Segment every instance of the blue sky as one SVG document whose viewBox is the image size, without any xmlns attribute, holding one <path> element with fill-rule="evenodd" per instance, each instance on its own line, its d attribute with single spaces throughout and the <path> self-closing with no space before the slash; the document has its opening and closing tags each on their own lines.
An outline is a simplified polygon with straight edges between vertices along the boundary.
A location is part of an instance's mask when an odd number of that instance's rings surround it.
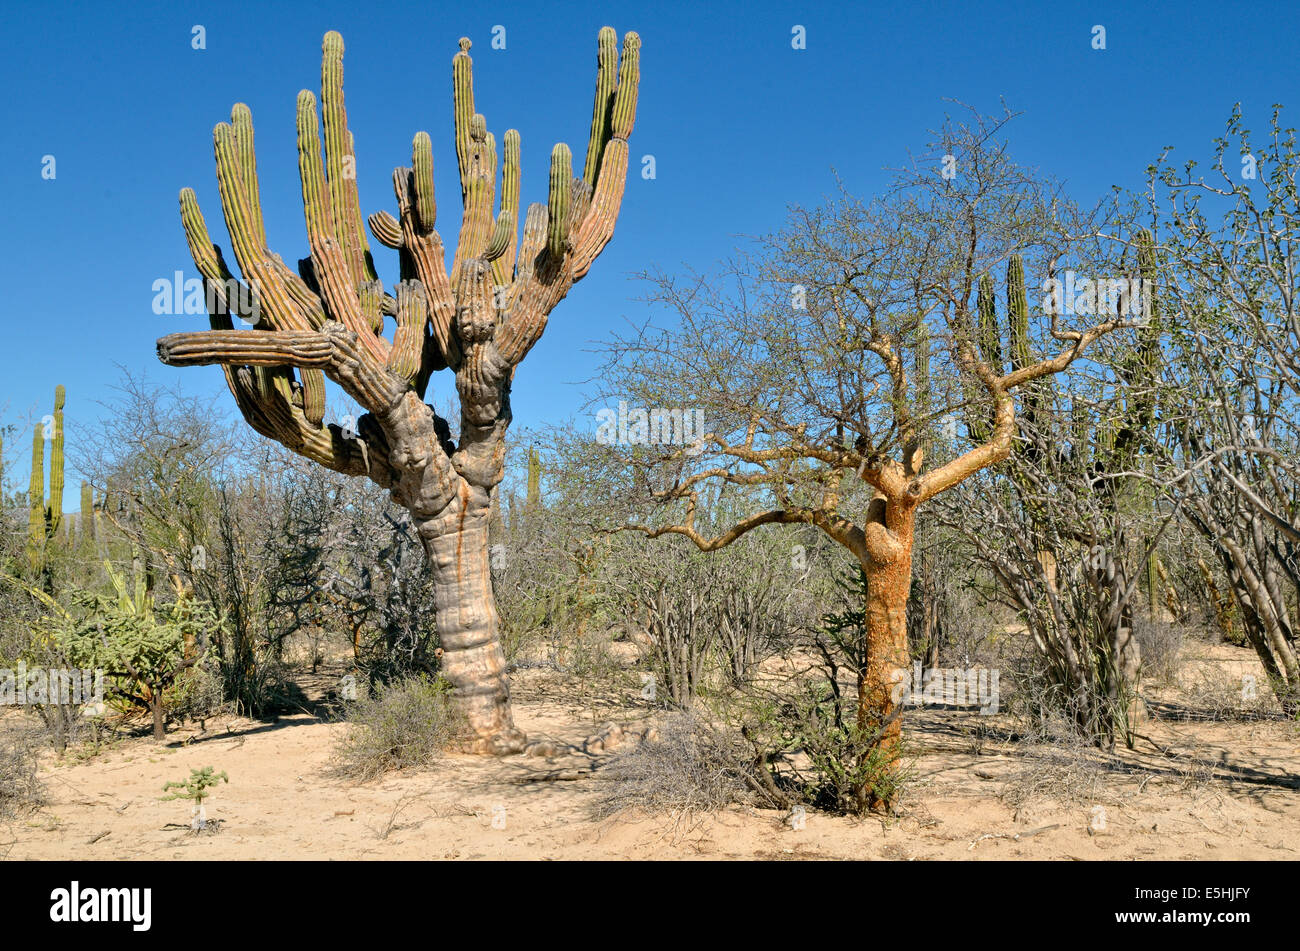
<svg viewBox="0 0 1300 951">
<path fill-rule="evenodd" d="M 520 369 L 513 394 L 517 428 L 574 416 L 598 362 L 590 343 L 645 314 L 632 273 L 647 266 L 707 268 L 751 236 L 780 226 L 788 203 L 816 203 L 833 190 L 833 167 L 855 194 L 869 197 L 942 118 L 948 97 L 994 112 L 1001 97 L 1024 115 L 1009 127 L 1014 157 L 1061 178 L 1078 199 L 1093 199 L 1113 185 L 1135 186 L 1163 145 L 1203 157 L 1239 99 L 1251 129 L 1263 130 L 1274 101 L 1300 112 L 1300 75 L 1293 57 L 1300 16 L 1294 3 L 1051 3 L 1032 14 L 1027 3 L 533 3 L 183 2 L 120 4 L 6 2 L 0 12 L 0 80 L 5 145 L 0 155 L 4 223 L 0 236 L 5 362 L 0 378 L 0 424 L 22 428 L 4 449 L 9 488 L 26 485 L 31 423 L 50 410 L 57 382 L 68 387 L 67 427 L 72 469 L 78 429 L 97 419 L 122 366 L 212 397 L 214 406 L 234 411 L 216 368 L 175 370 L 156 364 L 153 341 L 165 332 L 206 327 L 203 318 L 154 315 L 152 283 L 178 269 L 195 276 L 178 219 L 176 191 L 193 185 L 217 243 L 229 251 L 213 175 L 211 130 L 237 100 L 249 103 L 256 127 L 261 189 L 270 243 L 288 262 L 307 255 L 294 145 L 294 100 L 299 88 L 319 89 L 320 36 L 332 28 L 344 35 L 347 106 L 356 140 L 362 211 L 393 210 L 390 170 L 409 161 L 411 136 L 421 128 L 432 134 L 442 233 L 450 245 L 459 213 L 451 117 L 451 58 L 462 34 L 474 41 L 476 100 L 498 138 L 510 126 L 522 132 L 524 201 L 544 201 L 549 147 L 562 139 L 581 157 L 589 121 L 596 32 L 605 23 L 643 36 L 642 83 L 629 184 L 614 242 L 553 314 L 545 336 Z M 382 278 L 396 279 L 395 254 L 376 248 Z M 642 179 L 639 158 L 654 155 L 656 178 Z M 1106 27 L 1106 50 L 1090 47 L 1095 24 Z M 193 26 L 205 27 L 206 50 L 191 48 Z M 795 24 L 806 30 L 806 50 L 790 46 Z M 505 26 L 506 49 L 490 48 L 496 25 Z M 55 156 L 56 179 L 41 178 L 45 155 Z"/>
</svg>

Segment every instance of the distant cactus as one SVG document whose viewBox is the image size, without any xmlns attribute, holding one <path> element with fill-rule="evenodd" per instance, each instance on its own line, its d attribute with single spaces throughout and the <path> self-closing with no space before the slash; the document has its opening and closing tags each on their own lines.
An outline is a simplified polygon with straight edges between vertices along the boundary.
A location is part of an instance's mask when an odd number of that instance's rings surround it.
<svg viewBox="0 0 1300 951">
<path fill-rule="evenodd" d="M 40 573 L 44 564 L 44 552 L 46 539 L 44 457 L 44 444 L 43 427 L 39 425 L 34 429 L 32 453 L 31 472 L 28 497 L 29 504 L 28 559 L 31 570 L 34 575 Z"/>
<path fill-rule="evenodd" d="M 81 486 L 80 518 L 78 526 L 80 534 L 83 540 L 94 541 L 95 534 L 93 489 L 87 481 L 83 480 Z"/>
<path fill-rule="evenodd" d="M 46 567 L 46 550 L 50 540 L 57 537 L 63 525 L 62 502 L 65 482 L 64 463 L 64 422 L 63 411 L 66 401 L 66 392 L 63 385 L 57 385 L 55 393 L 50 465 L 50 498 L 46 501 L 44 459 L 45 453 L 44 424 L 37 424 L 33 436 L 32 463 L 29 492 L 28 562 L 34 576 L 44 572 Z"/>
<path fill-rule="evenodd" d="M 54 430 L 51 452 L 50 497 L 47 507 L 48 536 L 53 538 L 61 528 L 63 508 L 63 496 L 65 484 L 64 459 L 64 421 L 63 412 L 66 401 L 66 389 L 61 384 L 56 387 L 53 418 Z"/>
<path fill-rule="evenodd" d="M 534 448 L 530 447 L 528 458 L 528 474 L 526 504 L 528 508 L 534 508 L 540 504 L 540 484 L 541 468 L 540 457 Z"/>
</svg>

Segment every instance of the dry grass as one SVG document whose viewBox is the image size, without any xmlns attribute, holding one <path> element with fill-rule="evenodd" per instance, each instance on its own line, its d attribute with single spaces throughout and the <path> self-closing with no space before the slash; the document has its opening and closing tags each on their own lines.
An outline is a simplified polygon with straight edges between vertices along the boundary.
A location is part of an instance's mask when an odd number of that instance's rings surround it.
<svg viewBox="0 0 1300 951">
<path fill-rule="evenodd" d="M 734 803 L 748 801 L 750 797 L 743 767 L 743 750 L 734 737 L 688 712 L 671 715 L 660 727 L 657 736 L 646 740 L 633 749 L 615 756 L 601 771 L 600 776 L 606 780 L 595 808 L 596 816 L 603 818 L 629 809 L 655 815 L 688 816 L 718 811 Z"/>
<path fill-rule="evenodd" d="M 349 778 L 365 782 L 389 771 L 425 766 L 432 762 L 461 737 L 463 727 L 451 702 L 449 685 L 444 681 L 415 677 L 376 688 L 373 694 L 348 704 L 343 717 L 351 727 L 335 751 L 335 765 L 338 772 Z"/>
<path fill-rule="evenodd" d="M 35 751 L 25 735 L 17 732 L 0 733 L 0 818 L 11 818 L 41 805 L 43 801 L 42 787 L 37 775 L 37 763 Z"/>
</svg>

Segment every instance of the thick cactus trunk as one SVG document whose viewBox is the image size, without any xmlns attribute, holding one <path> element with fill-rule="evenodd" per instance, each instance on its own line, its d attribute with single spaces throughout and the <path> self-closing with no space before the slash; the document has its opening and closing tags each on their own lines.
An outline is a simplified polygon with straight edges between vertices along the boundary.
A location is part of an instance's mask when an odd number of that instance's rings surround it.
<svg viewBox="0 0 1300 951">
<path fill-rule="evenodd" d="M 500 620 L 493 595 L 489 558 L 490 493 L 478 487 L 468 487 L 436 517 L 420 524 L 420 533 L 433 570 L 438 632 L 442 651 L 442 672 L 455 688 L 454 696 L 471 732 L 466 746 L 473 752 L 503 754 L 521 751 L 525 736 L 513 725 L 505 658 L 500 639 Z"/>
<path fill-rule="evenodd" d="M 519 133 L 505 131 L 499 195 L 497 141 L 474 102 L 470 40 L 462 38 L 452 61 L 455 138 L 463 211 L 451 267 L 437 225 L 431 138 L 421 131 L 412 140 L 412 164 L 394 169 L 393 184 L 399 215 L 380 210 L 367 218 L 376 240 L 401 254 L 401 279 L 390 294 L 377 279 L 364 229 L 354 171 L 356 154 L 343 100 L 343 37 L 331 30 L 322 42 L 321 98 L 302 90 L 296 109 L 298 160 L 310 253 L 295 275 L 268 247 L 261 212 L 251 112 L 241 103 L 214 130 L 217 178 L 240 278 L 236 279 L 209 234 L 192 188 L 180 193 L 181 216 L 190 250 L 206 285 L 211 331 L 172 334 L 158 341 L 159 359 L 171 366 L 221 365 L 241 413 L 253 429 L 333 471 L 372 479 L 412 513 L 432 565 L 444 668 L 471 728 L 470 749 L 504 754 L 522 749 L 523 735 L 514 727 L 489 569 L 490 492 L 501 482 L 511 382 L 517 368 L 543 333 L 550 313 L 611 239 L 625 186 L 639 81 L 639 36 L 627 33 L 620 57 L 613 28 L 600 30 L 596 94 L 583 178 L 574 179 L 570 148 L 562 143 L 553 148 L 547 204 L 531 203 L 519 230 Z M 423 399 L 433 373 L 454 372 L 461 416 L 459 445 L 451 439 L 451 426 Z M 358 418 L 324 426 L 326 376 L 366 411 Z M 257 329 L 234 331 L 232 316 L 249 317 Z M 539 474 L 534 460 L 530 499 L 539 504 Z M 388 316 L 397 323 L 391 341 L 385 334 Z"/>
</svg>

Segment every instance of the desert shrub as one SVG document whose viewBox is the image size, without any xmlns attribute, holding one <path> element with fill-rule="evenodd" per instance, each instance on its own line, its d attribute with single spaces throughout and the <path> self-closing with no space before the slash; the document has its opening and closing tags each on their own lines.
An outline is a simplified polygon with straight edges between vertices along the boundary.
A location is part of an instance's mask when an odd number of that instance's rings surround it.
<svg viewBox="0 0 1300 951">
<path fill-rule="evenodd" d="M 778 690 L 755 687 L 741 703 L 745 734 L 764 773 L 763 786 L 793 802 L 801 800 L 828 811 L 860 815 L 881 804 L 896 802 L 909 773 L 881 743 L 890 724 L 860 710 L 858 690 L 849 685 L 861 683 L 867 666 L 865 601 L 868 581 L 861 569 L 854 565 L 838 579 L 836 600 L 843 611 L 823 615 L 819 626 L 809 632 L 804 647 L 815 660 L 810 670 Z M 904 707 L 899 705 L 891 715 L 891 721 L 902 715 Z"/>
<path fill-rule="evenodd" d="M 346 706 L 343 717 L 350 727 L 336 750 L 336 762 L 339 772 L 351 778 L 366 781 L 388 771 L 428 765 L 462 735 L 462 723 L 452 703 L 450 683 L 439 678 L 412 677 L 385 685 L 377 685 L 372 692 Z"/>
<path fill-rule="evenodd" d="M 862 816 L 878 801 L 896 802 L 911 774 L 907 766 L 892 762 L 880 746 L 881 724 L 870 719 L 859 725 L 855 699 L 834 688 L 832 680 L 806 679 L 793 690 L 761 697 L 754 693 L 739 702 L 743 733 L 750 745 L 750 760 L 762 774 L 757 778 L 772 805 L 790 805 L 801 801 L 824 811 Z"/>
<path fill-rule="evenodd" d="M 25 811 L 38 806 L 43 802 L 42 789 L 37 773 L 36 753 L 24 736 L 9 733 L 0 735 L 0 818 L 11 818 Z"/>
<path fill-rule="evenodd" d="M 1256 675 L 1253 685 L 1240 675 L 1233 676 L 1219 665 L 1199 667 L 1183 680 L 1182 687 L 1194 716 L 1211 720 L 1254 720 L 1274 716 L 1275 708 L 1268 696 L 1267 680 L 1262 672 Z"/>
<path fill-rule="evenodd" d="M 1142 675 L 1146 678 L 1160 683 L 1171 684 L 1176 682 L 1180 655 L 1187 632 L 1183 625 L 1140 613 L 1135 619 L 1134 632 L 1139 644 Z"/>
<path fill-rule="evenodd" d="M 230 706 L 224 699 L 224 683 L 218 662 L 211 654 L 206 654 L 184 674 L 174 689 L 174 698 L 170 704 L 170 710 L 177 717 L 202 722 L 227 710 Z"/>
<path fill-rule="evenodd" d="M 1069 718 L 1058 715 L 1040 720 L 1033 731 L 1023 737 L 1018 749 L 1023 765 L 1008 777 L 1000 796 L 1013 807 L 1045 800 L 1063 803 L 1096 804 L 1117 802 L 1112 788 L 1116 771 L 1122 770 L 1122 766 L 1079 733 Z"/>
<path fill-rule="evenodd" d="M 743 741 L 730 730 L 712 725 L 698 715 L 684 712 L 670 715 L 657 731 L 634 748 L 616 755 L 600 772 L 605 781 L 595 811 L 602 818 L 627 810 L 638 810 L 651 814 L 669 814 L 681 817 L 717 811 L 733 803 L 751 801 L 752 773 L 745 767 L 746 757 Z"/>
</svg>

